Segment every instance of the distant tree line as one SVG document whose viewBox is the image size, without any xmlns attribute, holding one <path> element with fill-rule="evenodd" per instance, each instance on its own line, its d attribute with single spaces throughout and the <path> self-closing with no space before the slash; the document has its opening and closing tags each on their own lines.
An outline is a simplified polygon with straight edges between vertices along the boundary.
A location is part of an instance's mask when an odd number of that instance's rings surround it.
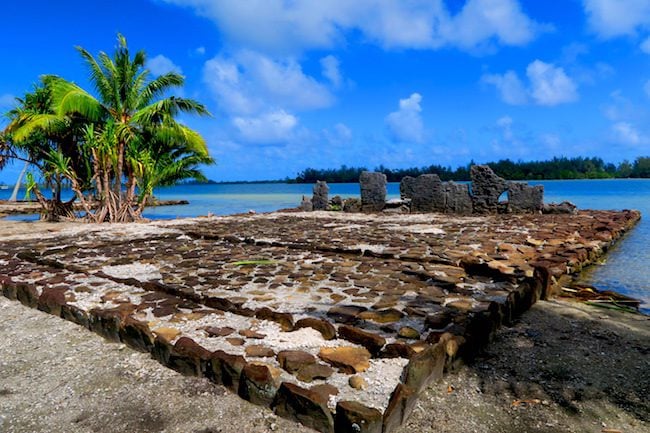
<svg viewBox="0 0 650 433">
<path fill-rule="evenodd" d="M 497 175 L 510 180 L 540 180 L 573 179 L 639 178 L 650 178 L 650 157 L 637 157 L 633 163 L 626 160 L 617 165 L 612 163 L 607 163 L 601 158 L 592 158 L 578 157 L 572 158 L 556 157 L 550 160 L 525 162 L 506 159 L 487 163 Z M 400 169 L 391 169 L 382 165 L 372 170 L 386 174 L 388 182 L 399 182 L 403 177 L 408 176 L 416 177 L 422 174 L 437 174 L 442 180 L 470 181 L 470 167 L 475 164 L 472 160 L 467 166 L 463 166 L 453 169 L 448 166 L 434 165 Z M 357 182 L 362 171 L 368 170 L 366 167 L 351 167 L 343 165 L 337 169 L 320 169 L 308 168 L 299 173 L 293 182 L 298 183 L 313 183 L 319 180 L 331 183 L 352 183 Z"/>
</svg>

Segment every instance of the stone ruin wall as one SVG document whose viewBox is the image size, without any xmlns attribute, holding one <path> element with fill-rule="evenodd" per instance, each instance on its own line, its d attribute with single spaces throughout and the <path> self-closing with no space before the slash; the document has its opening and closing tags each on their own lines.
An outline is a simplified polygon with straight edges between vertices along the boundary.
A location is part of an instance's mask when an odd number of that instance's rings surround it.
<svg viewBox="0 0 650 433">
<path fill-rule="evenodd" d="M 343 200 L 337 196 L 329 200 L 329 189 L 326 182 L 318 181 L 314 187 L 312 198 L 304 197 L 299 208 L 304 211 L 319 210 L 342 210 L 348 212 L 426 213 L 432 212 L 459 215 L 509 213 L 575 213 L 575 206 L 567 202 L 560 204 L 543 204 L 544 187 L 540 185 L 533 186 L 520 182 L 508 181 L 496 175 L 488 165 L 474 165 L 470 170 L 471 184 L 456 183 L 452 181 L 444 182 L 435 174 L 424 174 L 417 177 L 404 177 L 400 183 L 400 199 L 386 200 L 386 191 L 387 179 L 383 173 L 363 171 L 359 180 L 361 197 Z M 503 193 L 507 193 L 507 201 L 499 201 Z"/>
</svg>

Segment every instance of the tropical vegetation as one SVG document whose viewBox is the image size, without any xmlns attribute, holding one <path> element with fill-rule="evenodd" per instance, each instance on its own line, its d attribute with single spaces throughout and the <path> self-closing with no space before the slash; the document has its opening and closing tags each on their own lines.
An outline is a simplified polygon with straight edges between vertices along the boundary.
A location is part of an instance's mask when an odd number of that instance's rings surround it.
<svg viewBox="0 0 650 433">
<path fill-rule="evenodd" d="M 50 220 L 75 217 L 72 205 L 74 200 L 83 208 L 80 217 L 91 222 L 126 222 L 139 220 L 156 186 L 172 184 L 185 179 L 206 180 L 199 167 L 213 163 L 203 137 L 177 120 L 179 114 L 209 115 L 205 106 L 192 99 L 168 96 L 172 89 L 183 85 L 184 78 L 173 71 L 153 78 L 146 68 L 146 55 L 143 50 L 131 55 L 124 37 L 118 34 L 118 45 L 112 57 L 101 51 L 96 58 L 82 47 L 76 47 L 89 70 L 89 79 L 95 90 L 93 94 L 74 83 L 53 75 L 44 75 L 33 90 L 17 100 L 17 107 L 6 114 L 10 122 L 0 137 L 0 168 L 10 159 L 22 160 L 28 163 L 44 183 L 52 188 L 51 198 L 45 198 L 34 175 L 28 174 L 27 189 L 43 205 L 43 216 Z M 75 196 L 68 202 L 61 202 L 62 186 L 70 186 Z"/>
</svg>

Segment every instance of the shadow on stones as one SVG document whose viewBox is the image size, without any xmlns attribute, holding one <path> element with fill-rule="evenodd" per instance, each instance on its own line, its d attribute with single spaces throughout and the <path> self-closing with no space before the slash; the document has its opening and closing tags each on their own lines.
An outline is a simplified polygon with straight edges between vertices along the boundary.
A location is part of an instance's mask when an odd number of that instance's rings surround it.
<svg viewBox="0 0 650 433">
<path fill-rule="evenodd" d="M 650 338 L 644 329 L 618 325 L 610 321 L 597 320 L 597 315 L 572 306 L 536 306 L 509 328 L 504 328 L 490 345 L 470 365 L 479 375 L 482 392 L 498 396 L 509 396 L 515 400 L 530 400 L 551 401 L 566 409 L 568 413 L 597 417 L 597 415 L 582 412 L 586 406 L 581 403 L 608 401 L 637 419 L 646 422 L 650 422 Z"/>
</svg>

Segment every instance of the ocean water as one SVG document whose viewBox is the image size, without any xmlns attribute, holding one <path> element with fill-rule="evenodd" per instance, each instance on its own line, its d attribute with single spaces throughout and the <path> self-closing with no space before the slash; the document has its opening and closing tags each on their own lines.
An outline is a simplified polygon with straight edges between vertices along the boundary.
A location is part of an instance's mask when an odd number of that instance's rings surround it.
<svg viewBox="0 0 650 433">
<path fill-rule="evenodd" d="M 584 180 L 542 181 L 529 183 L 545 185 L 545 202 L 560 202 L 566 200 L 573 202 L 581 209 L 636 209 L 642 212 L 642 221 L 611 250 L 603 264 L 592 267 L 582 277 L 584 282 L 599 288 L 619 291 L 644 301 L 643 310 L 650 314 L 650 247 L 650 223 L 647 219 L 650 215 L 650 180 L 630 179 L 618 180 Z M 147 209 L 144 216 L 154 219 L 164 219 L 212 214 L 223 215 L 252 211 L 265 212 L 297 206 L 303 195 L 312 196 L 312 185 L 304 184 L 218 184 L 214 185 L 184 185 L 157 189 L 154 194 L 160 199 L 188 200 L 191 204 L 182 206 L 167 206 Z M 343 197 L 359 196 L 359 184 L 330 184 L 330 196 L 339 195 Z M 388 198 L 399 197 L 399 183 L 389 183 L 388 188 Z M 11 190 L 0 190 L 0 199 L 6 199 L 11 195 Z"/>
</svg>

